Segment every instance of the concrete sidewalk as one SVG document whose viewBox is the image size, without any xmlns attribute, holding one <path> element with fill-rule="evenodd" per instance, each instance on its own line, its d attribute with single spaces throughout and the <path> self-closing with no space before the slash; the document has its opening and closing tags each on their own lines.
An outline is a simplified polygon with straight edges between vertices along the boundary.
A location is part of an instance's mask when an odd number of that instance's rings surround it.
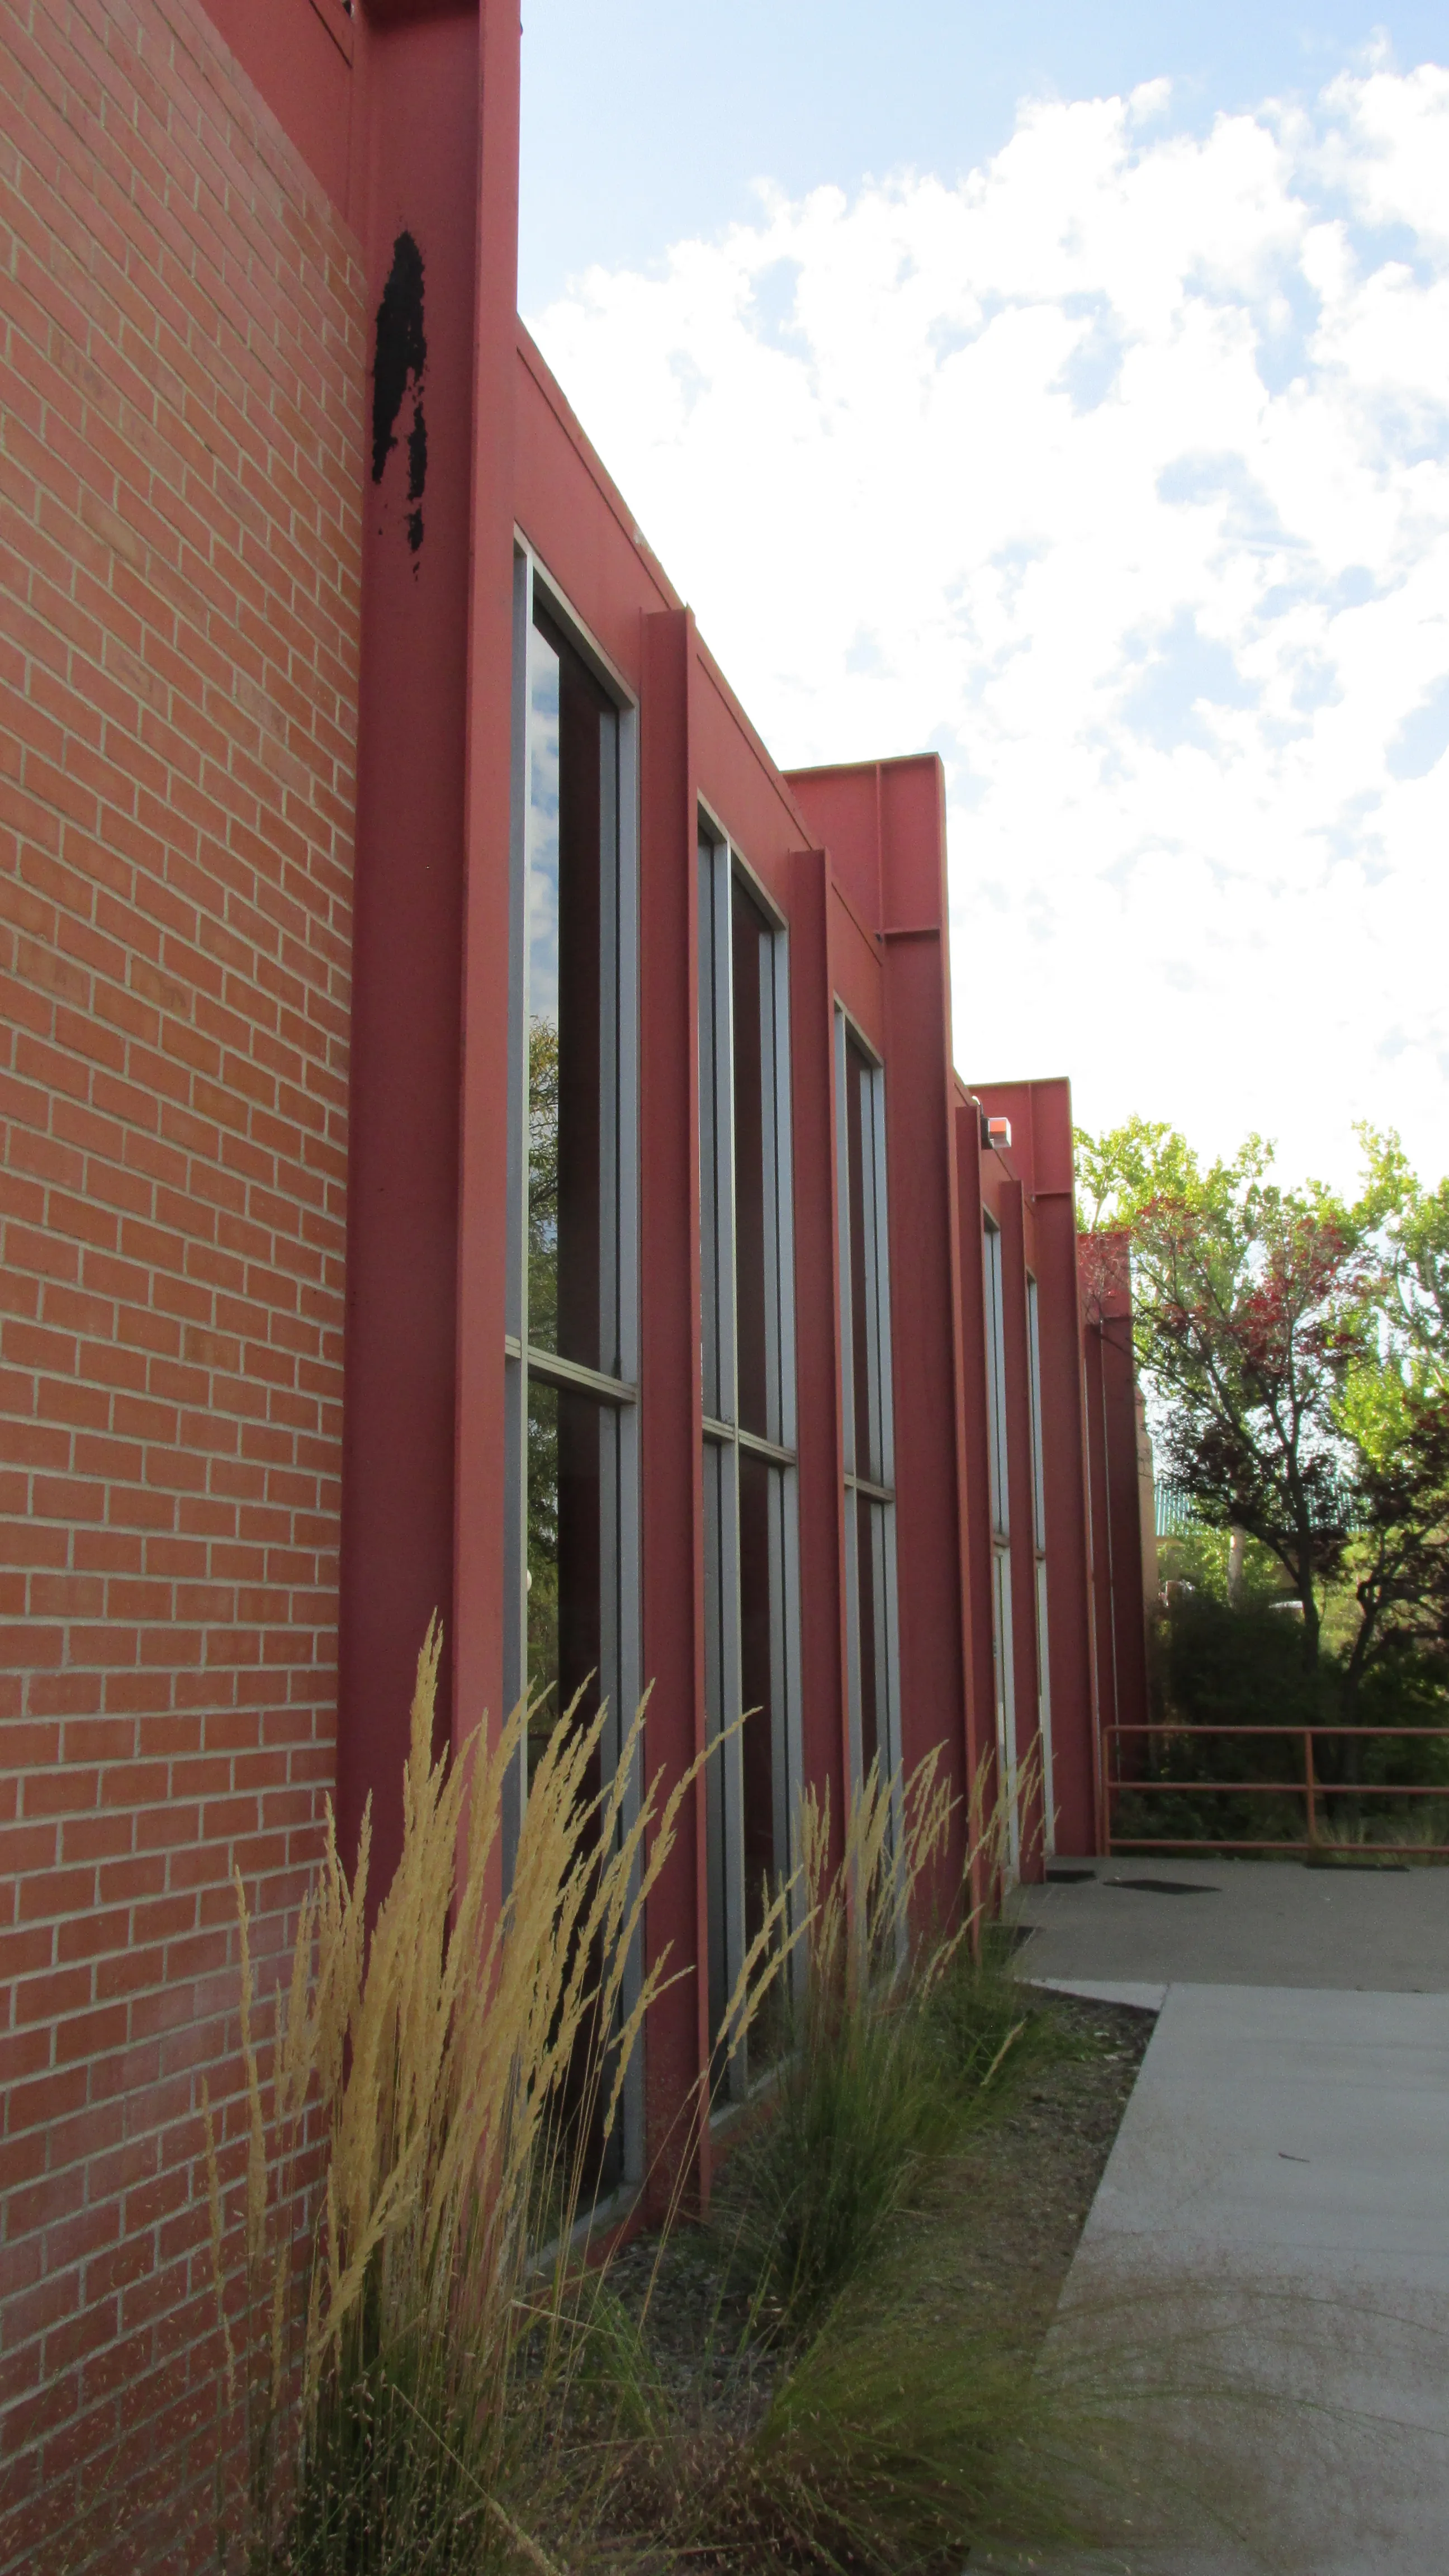
<svg viewBox="0 0 1449 2576">
<path fill-rule="evenodd" d="M 1018 1973 L 1122 2000 L 1160 2002 L 1159 2018 L 1065 2288 L 1053 2349 L 1123 2404 L 1143 2453 L 1142 2487 L 1165 2500 L 1158 2536 L 1074 2565 L 1130 2568 L 1147 2576 L 1449 2576 L 1449 1872 L 1333 1873 L 1246 1862 L 1142 1863 L 1098 1863 L 1091 1881 L 1026 1893 L 1021 1913 L 1037 1927 L 1018 1955 Z M 1135 1877 L 1216 1892 L 1167 1894 L 1120 1884 Z"/>
<path fill-rule="evenodd" d="M 1017 1973 L 1040 1980 L 1128 1981 L 1159 1986 L 1178 1981 L 1389 1992 L 1449 1992 L 1449 1869 L 1360 1870 L 1235 1859 L 1167 1860 L 1136 1855 L 1103 1862 L 1060 1862 L 1049 1882 L 1017 1891 L 1013 1918 L 1032 1935 L 1017 1956 Z"/>
</svg>

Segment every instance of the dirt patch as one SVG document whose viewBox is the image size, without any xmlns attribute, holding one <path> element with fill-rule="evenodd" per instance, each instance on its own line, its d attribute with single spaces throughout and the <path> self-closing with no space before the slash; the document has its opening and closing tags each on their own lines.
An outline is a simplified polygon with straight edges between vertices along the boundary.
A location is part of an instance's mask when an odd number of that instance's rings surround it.
<svg viewBox="0 0 1449 2576">
<path fill-rule="evenodd" d="M 912 2205 L 897 2222 L 880 2267 L 891 2293 L 919 2307 L 923 2320 L 963 2316 L 1016 2342 L 1034 2345 L 1046 2332 L 1154 2027 L 1152 2012 L 1059 1996 L 1037 2014 L 1022 2037 L 1020 2065 L 1002 2072 L 995 2100 L 965 2124 L 956 2145 L 925 2166 Z M 681 2223 L 661 2252 L 654 2238 L 639 2239 L 614 2259 L 610 2284 L 636 2317 L 643 2311 L 650 2355 L 672 2399 L 690 2406 L 718 2406 L 746 2420 L 760 2410 L 776 2367 L 762 2318 L 731 2288 L 725 2251 L 712 2229 Z"/>
<path fill-rule="evenodd" d="M 1151 2011 L 1058 1997 L 1047 2010 L 1015 2082 L 1004 2088 L 995 2111 L 968 2129 L 959 2147 L 932 2169 L 902 2253 L 922 2281 L 930 2279 L 932 2307 L 967 2304 L 976 2322 L 1033 2346 L 1047 2330 L 1155 2024 Z"/>
</svg>

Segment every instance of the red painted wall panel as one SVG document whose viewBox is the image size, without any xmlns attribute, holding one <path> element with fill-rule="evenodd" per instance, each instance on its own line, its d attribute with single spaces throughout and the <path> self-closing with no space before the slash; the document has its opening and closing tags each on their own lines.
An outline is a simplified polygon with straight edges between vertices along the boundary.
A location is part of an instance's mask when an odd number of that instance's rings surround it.
<svg viewBox="0 0 1449 2576">
<path fill-rule="evenodd" d="M 984 1202 L 979 1110 L 957 1087 L 953 1095 L 953 1123 L 957 1166 L 958 1294 L 962 1356 L 961 1429 L 968 1599 L 971 1606 L 967 1637 L 967 1659 L 973 1715 L 972 1762 L 995 1764 L 995 1688 L 992 1625 L 992 1566 L 986 1382 L 986 1332 L 982 1245 Z"/>
<path fill-rule="evenodd" d="M 338 0 L 212 0 L 208 12 L 211 21 L 305 163 L 343 216 L 353 212 L 349 186 L 355 40 L 361 34 Z"/>
<path fill-rule="evenodd" d="M 695 640 L 690 612 L 670 609 L 649 617 L 644 628 L 640 856 L 641 1133 L 641 1419 L 643 1671 L 651 1690 L 647 1753 L 651 1772 L 663 1764 L 672 1781 L 694 1760 L 704 1741 L 703 1515 L 699 1201 L 697 805 L 691 726 Z M 701 1969 L 674 1985 L 650 2019 L 646 2079 L 646 2146 L 651 2202 L 667 2200 L 675 2161 L 689 2153 L 703 2105 L 695 2084 L 708 2052 L 703 1794 L 702 1782 L 687 1799 L 678 1840 L 649 1906 L 648 1940 L 653 1957 L 669 1944 L 677 1964 Z"/>
<path fill-rule="evenodd" d="M 453 1727 L 456 1736 L 501 1710 L 503 1687 L 503 1498 L 504 1384 L 500 1358 L 505 1322 L 507 1138 L 500 1104 L 508 1098 L 509 956 L 498 926 L 508 920 L 512 785 L 511 696 L 516 408 L 497 394 L 515 373 L 520 30 L 516 10 L 494 6 L 482 18 L 479 197 L 474 364 L 463 944 L 456 1392 Z"/>
<path fill-rule="evenodd" d="M 632 692 L 638 693 L 642 676 L 642 618 L 681 604 L 640 537 L 616 491 L 592 455 L 558 386 L 520 324 L 513 378 L 515 478 L 514 513 L 519 529 L 564 593 L 574 614 L 614 664 Z"/>
<path fill-rule="evenodd" d="M 939 1744 L 950 1781 L 965 1794 L 970 1697 L 963 1663 L 963 1532 L 960 1505 L 960 1363 L 955 1266 L 955 1182 L 950 1129 L 950 997 L 942 785 L 939 762 L 926 759 L 792 774 L 789 784 L 838 871 L 841 851 L 850 853 L 843 900 L 837 894 L 832 952 L 837 991 L 885 1062 L 894 1395 L 902 1753 L 908 1770 Z M 948 1906 L 960 1885 L 960 1842 L 923 1902 Z M 870 973 L 865 905 L 878 967 Z"/>
<path fill-rule="evenodd" d="M 1014 1699 L 1017 1761 L 1040 1755 L 1033 1511 L 1029 1331 L 1027 1298 L 1028 1230 L 1034 1239 L 1021 1182 L 1008 1178 L 1002 1168 L 994 1208 L 1001 1231 L 1008 1422 L 1007 1429 Z M 1040 1800 L 1034 1797 L 1021 1808 L 1020 1825 L 1023 1878 L 1040 1878 L 1044 1866 L 1045 1840 Z M 1004 1166 L 1010 1158 L 996 1154 L 991 1158 Z"/>
<path fill-rule="evenodd" d="M 834 1830 L 842 1830 L 849 1765 L 844 1683 L 843 1514 L 843 1438 L 839 1343 L 839 1206 L 836 1166 L 834 1027 L 828 865 L 823 852 L 801 851 L 793 861 L 790 941 L 793 1147 L 795 1174 L 796 1315 L 803 1760 L 806 1778 L 829 1789 Z"/>
<path fill-rule="evenodd" d="M 373 326 L 404 235 L 422 258 L 427 456 L 420 546 L 409 541 L 410 390 L 395 421 L 396 446 L 379 461 L 374 407 L 365 498 L 347 1326 L 339 1827 L 343 1851 L 353 1850 L 365 1797 L 374 1790 L 374 1872 L 385 1886 L 400 1843 L 402 1774 L 415 1655 L 434 1609 L 452 1626 L 461 1038 L 478 164 L 478 21 L 461 14 L 375 33 L 365 250 Z"/>
<path fill-rule="evenodd" d="M 966 1686 L 960 1640 L 961 1567 L 956 1464 L 954 1197 L 947 1095 L 949 1011 L 941 935 L 893 943 L 887 958 L 886 1087 L 896 1430 L 896 1492 L 903 1758 L 909 1770 L 936 1744 L 943 1745 L 947 1772 L 958 1795 L 966 1791 Z"/>
<path fill-rule="evenodd" d="M 842 767 L 827 767 L 791 773 L 791 783 L 818 841 L 829 850 L 833 875 L 862 921 L 877 930 L 882 926 L 880 773 L 875 763 Z"/>
<path fill-rule="evenodd" d="M 1079 1318 L 1069 1085 L 1062 1079 L 1029 1084 L 980 1083 L 975 1090 L 985 1112 L 1012 1120 L 1012 1157 L 1031 1196 L 1040 1305 L 1043 1448 L 1048 1561 L 1049 1655 L 1057 1847 L 1064 1854 L 1092 1853 L 1098 1846 L 1096 1646 L 1087 1491 L 1085 1399 Z"/>
</svg>

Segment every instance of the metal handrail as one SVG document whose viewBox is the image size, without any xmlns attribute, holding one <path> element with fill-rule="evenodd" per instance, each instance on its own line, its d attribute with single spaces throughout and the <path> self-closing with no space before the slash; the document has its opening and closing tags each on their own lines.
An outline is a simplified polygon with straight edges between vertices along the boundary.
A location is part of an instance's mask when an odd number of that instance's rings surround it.
<svg viewBox="0 0 1449 2576">
<path fill-rule="evenodd" d="M 1319 1849 L 1318 1801 L 1336 1795 L 1449 1799 L 1449 1784 L 1431 1785 L 1323 1781 L 1316 1773 L 1312 1754 L 1316 1737 L 1349 1737 L 1376 1741 L 1427 1738 L 1449 1740 L 1449 1727 L 1415 1726 L 1370 1727 L 1324 1724 L 1194 1723 L 1188 1725 L 1112 1722 L 1101 1729 L 1108 1758 L 1104 1783 L 1107 1805 L 1108 1851 L 1179 1850 L 1198 1837 L 1119 1837 L 1112 1832 L 1112 1801 L 1124 1789 L 1153 1794 L 1252 1794 L 1303 1797 L 1305 1804 L 1305 1837 L 1299 1842 L 1214 1836 L 1203 1838 L 1208 1847 L 1224 1851 L 1294 1851 Z M 1112 1738 L 1167 1735 L 1299 1738 L 1303 1754 L 1303 1775 L 1295 1781 L 1181 1780 L 1124 1780 L 1109 1758 Z M 1449 1857 L 1449 1844 L 1361 1843 L 1346 1847 L 1366 1855 L 1403 1855 L 1407 1850 L 1432 1858 Z"/>
</svg>

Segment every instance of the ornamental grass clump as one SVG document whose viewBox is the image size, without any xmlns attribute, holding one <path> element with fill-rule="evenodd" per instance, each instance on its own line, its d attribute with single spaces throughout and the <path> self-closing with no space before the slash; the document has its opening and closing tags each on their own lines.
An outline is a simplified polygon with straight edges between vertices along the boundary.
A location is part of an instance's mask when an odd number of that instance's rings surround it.
<svg viewBox="0 0 1449 2576">
<path fill-rule="evenodd" d="M 230 2422 L 217 2489 L 217 2564 L 247 2576 L 550 2576 L 602 2565 L 653 2571 L 683 2555 L 756 2567 L 901 2569 L 974 2533 L 1026 2454 L 1037 2385 L 1026 2358 L 906 2317 L 900 2265 L 923 2205 L 904 2206 L 971 2104 L 990 2091 L 1019 2031 L 982 2013 L 981 1912 L 994 1893 L 1005 1833 L 972 1804 L 965 1911 L 939 1938 L 911 1941 L 923 1881 L 949 1845 L 953 1808 L 933 1756 L 904 1784 L 871 1775 L 851 1801 L 834 1863 L 828 1797 L 803 1803 L 798 1877 L 772 1893 L 710 2060 L 717 2075 L 742 2046 L 771 1987 L 783 1998 L 786 2048 L 726 2177 L 719 2225 L 732 2231 L 733 2315 L 745 2319 L 734 2359 L 693 2386 L 659 2363 L 649 2305 L 621 2292 L 596 2191 L 632 2053 L 669 1964 L 640 1965 L 642 1912 L 670 1849 L 691 1769 L 667 1797 L 641 1779 L 642 1709 L 602 1790 L 595 1786 L 605 1719 L 564 1714 L 535 1761 L 506 1893 L 499 1850 L 505 1786 L 532 1714 L 521 1707 L 490 1747 L 480 1730 L 455 1761 L 432 1753 L 439 1636 L 434 1626 L 420 1657 L 404 1783 L 402 1856 L 369 1926 L 369 1822 L 349 1880 L 328 1818 L 322 1866 L 301 1910 L 288 1973 L 263 2005 L 239 1881 L 244 2137 L 219 2152 L 207 2106 L 207 2183 Z M 706 2106 L 694 2095 L 670 2144 L 680 2178 L 692 2170 L 684 2135 Z M 668 2264 L 676 2207 L 654 2258 Z"/>
<path fill-rule="evenodd" d="M 1045 1823 L 1041 1741 L 1037 1738 L 1020 1760 L 1011 1792 L 998 1790 L 983 1768 L 973 1783 L 968 1806 L 967 1888 L 975 1891 L 960 1938 L 941 1946 L 922 2001 L 950 2091 L 961 2110 L 979 2113 L 999 2097 L 1003 2075 L 1016 2072 L 1050 2031 L 1050 2018 L 1040 1999 L 1010 1973 L 1015 1928 L 992 1908 L 1009 1875 L 1014 1850 L 1018 1872 L 1031 1866 Z"/>
<path fill-rule="evenodd" d="M 643 1908 L 670 1849 L 689 1773 L 661 1803 L 659 1777 L 638 1789 L 643 1708 L 628 1731 L 611 1783 L 591 1793 L 590 1771 L 605 1721 L 558 1723 L 533 1769 L 507 1894 L 497 1890 L 503 1787 L 530 1715 L 521 1707 L 490 1746 L 480 1728 L 455 1762 L 432 1752 L 440 1631 L 434 1622 L 419 1659 L 404 1785 L 403 1843 L 396 1873 L 368 1931 L 369 1820 L 349 1882 L 328 1816 L 322 1869 L 301 1910 L 288 1980 L 275 1996 L 270 2051 L 261 2049 L 244 1892 L 238 1879 L 247 2130 L 238 2263 L 207 2103 L 207 2182 L 229 2406 L 244 2429 L 244 2472 L 219 2475 L 218 2560 L 222 2567 L 372 2576 L 550 2561 L 512 2501 L 517 2488 L 539 2501 L 548 2421 L 561 2421 L 590 2335 L 588 2275 L 564 2256 L 542 2270 L 531 2253 L 541 2218 L 562 2248 L 589 2208 L 597 2145 L 617 2124 L 627 2065 L 668 1963 L 635 1966 Z"/>
<path fill-rule="evenodd" d="M 939 1937 L 913 1947 L 911 1929 L 922 1882 L 948 1846 L 954 1807 L 935 1751 L 904 1782 L 882 1779 L 875 1765 L 848 1803 L 841 1857 L 832 1867 L 830 1801 L 806 1790 L 801 1832 L 806 1938 L 802 1972 L 786 2007 L 785 2045 L 779 2072 L 727 2167 L 718 2222 L 731 2244 L 735 2273 L 753 2284 L 761 2322 L 788 2343 L 809 2332 L 875 2251 L 892 2217 L 907 2202 L 924 2158 L 942 2145 L 960 2116 L 965 2088 L 961 1997 L 970 1978 L 981 1907 L 995 1894 L 999 1823 L 972 1810 L 967 1884 L 987 1891 Z M 978 2086 L 996 2071 L 975 2069 Z M 1010 2039 L 999 2035 L 997 2062 Z"/>
</svg>

